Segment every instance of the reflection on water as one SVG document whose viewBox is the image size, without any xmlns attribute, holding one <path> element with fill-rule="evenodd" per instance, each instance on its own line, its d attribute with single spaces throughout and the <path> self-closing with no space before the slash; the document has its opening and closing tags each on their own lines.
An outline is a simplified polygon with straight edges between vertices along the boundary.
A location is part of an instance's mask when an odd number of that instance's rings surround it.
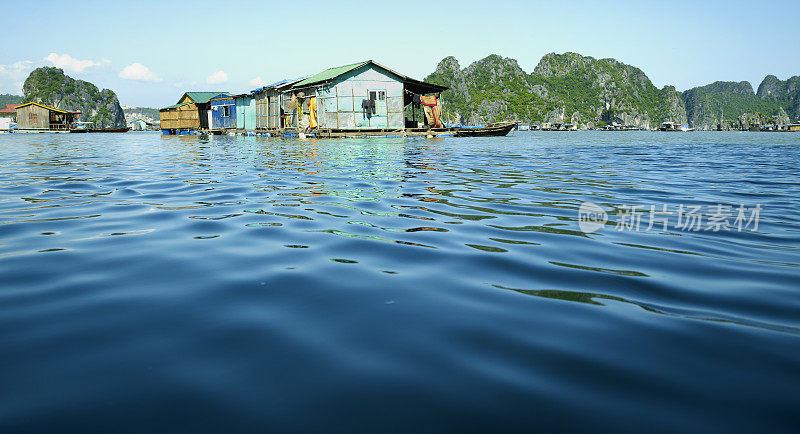
<svg viewBox="0 0 800 434">
<path fill-rule="evenodd" d="M 100 135 L 5 135 L 0 142 L 0 350 L 0 426 L 9 431 L 117 431 L 122 420 L 129 431 L 251 432 L 267 425 L 275 431 L 515 431 L 580 429 L 694 431 L 792 431 L 800 385 L 800 293 L 800 202 L 796 172 L 800 156 L 799 136 L 788 134 L 520 133 L 507 138 L 467 139 L 284 140 L 249 137 L 191 137 L 148 134 Z M 764 210 L 758 231 L 617 231 L 612 222 L 591 235 L 578 228 L 578 209 L 583 201 L 594 201 L 615 217 L 619 205 L 760 204 Z"/>
</svg>

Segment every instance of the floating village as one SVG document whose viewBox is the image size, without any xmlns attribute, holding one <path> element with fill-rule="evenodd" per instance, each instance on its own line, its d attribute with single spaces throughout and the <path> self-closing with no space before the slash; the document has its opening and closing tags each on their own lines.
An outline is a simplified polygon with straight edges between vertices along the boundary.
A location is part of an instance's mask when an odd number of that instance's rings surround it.
<svg viewBox="0 0 800 434">
<path fill-rule="evenodd" d="M 81 122 L 81 111 L 59 109 L 35 102 L 11 104 L 0 110 L 0 131 L 26 133 L 53 132 L 57 133 L 124 132 L 131 130 L 158 130 L 164 135 L 236 135 L 331 138 L 340 137 L 405 137 L 409 136 L 448 137 L 505 136 L 512 130 L 577 131 L 577 125 L 554 123 L 531 124 L 510 120 L 476 127 L 443 123 L 441 95 L 448 87 L 417 80 L 401 74 L 371 60 L 330 68 L 311 76 L 283 80 L 238 95 L 222 91 L 185 92 L 175 104 L 159 109 L 160 123 L 149 122 L 139 119 L 128 122 L 128 127 L 115 129 L 94 129 L 91 122 Z M 800 131 L 800 122 L 789 125 L 760 125 L 748 131 Z M 664 122 L 655 131 L 687 132 L 694 130 L 687 124 Z M 644 129 L 633 126 L 612 124 L 593 129 L 607 131 L 635 131 Z M 736 125 L 720 125 L 718 130 L 736 130 Z"/>
<path fill-rule="evenodd" d="M 517 126 L 517 122 L 505 122 L 474 128 L 443 124 L 441 117 L 441 94 L 447 87 L 413 79 L 370 60 L 328 69 L 312 76 L 283 80 L 243 94 L 232 94 L 225 92 L 186 92 L 176 104 L 160 110 L 160 128 L 164 135 L 213 134 L 277 135 L 287 137 L 325 137 L 380 136 L 385 137 L 422 136 L 504 136 Z"/>
</svg>

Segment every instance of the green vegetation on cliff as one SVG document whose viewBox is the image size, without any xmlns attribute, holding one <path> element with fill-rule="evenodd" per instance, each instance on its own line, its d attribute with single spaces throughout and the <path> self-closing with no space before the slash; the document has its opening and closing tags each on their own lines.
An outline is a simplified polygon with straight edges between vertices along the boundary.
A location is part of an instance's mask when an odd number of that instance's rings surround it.
<svg viewBox="0 0 800 434">
<path fill-rule="evenodd" d="M 515 60 L 493 54 L 462 69 L 454 57 L 444 58 L 426 81 L 451 87 L 443 95 L 443 116 L 446 121 L 469 124 L 480 124 L 506 119 L 534 122 L 571 123 L 583 128 L 608 124 L 623 124 L 651 128 L 667 121 L 689 123 L 700 129 L 715 128 L 723 111 L 726 120 L 735 120 L 749 113 L 763 114 L 757 118 L 777 122 L 788 122 L 787 112 L 794 119 L 800 112 L 800 76 L 783 82 L 773 77 L 756 96 L 749 83 L 717 83 L 680 93 L 672 85 L 657 89 L 644 72 L 637 68 L 612 59 L 596 59 L 575 53 L 550 54 L 543 57 L 533 72 L 529 74 L 522 70 Z"/>
<path fill-rule="evenodd" d="M 722 122 L 726 121 L 735 120 L 746 114 L 758 114 L 766 120 L 779 123 L 788 123 L 788 118 L 780 105 L 773 101 L 760 98 L 755 94 L 750 82 L 725 82 L 719 81 L 705 86 L 693 88 L 683 92 L 682 97 L 685 103 L 689 122 L 693 125 L 703 127 L 713 127 Z"/>
</svg>

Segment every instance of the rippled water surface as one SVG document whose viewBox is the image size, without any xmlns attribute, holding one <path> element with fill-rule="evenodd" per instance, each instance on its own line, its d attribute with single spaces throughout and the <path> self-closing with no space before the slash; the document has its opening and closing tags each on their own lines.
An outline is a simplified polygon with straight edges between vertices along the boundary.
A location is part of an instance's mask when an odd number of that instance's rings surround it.
<svg viewBox="0 0 800 434">
<path fill-rule="evenodd" d="M 518 132 L 507 138 L 461 139 L 288 140 L 236 137 L 165 137 L 148 133 L 69 135 L 2 135 L 0 144 L 0 432 L 255 432 L 520 431 L 568 429 L 632 431 L 797 432 L 800 390 L 800 134 L 595 132 Z M 667 229 L 616 230 L 623 204 L 677 208 L 681 205 L 762 207 L 758 228 L 694 231 Z M 594 234 L 580 232 L 578 207 L 589 200 L 609 211 L 609 222 Z"/>
</svg>

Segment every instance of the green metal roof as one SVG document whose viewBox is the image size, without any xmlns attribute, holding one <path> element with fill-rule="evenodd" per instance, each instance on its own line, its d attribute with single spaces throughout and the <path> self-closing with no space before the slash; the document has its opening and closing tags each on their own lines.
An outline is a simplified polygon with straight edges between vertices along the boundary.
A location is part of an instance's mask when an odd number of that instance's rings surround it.
<svg viewBox="0 0 800 434">
<path fill-rule="evenodd" d="M 398 77 L 409 91 L 420 94 L 439 93 L 448 89 L 448 87 L 433 84 L 417 80 L 401 74 L 371 60 L 361 62 L 329 69 L 310 77 L 295 84 L 291 87 L 296 89 L 307 86 L 331 81 L 337 77 L 368 64 L 374 65 Z"/>
<path fill-rule="evenodd" d="M 358 68 L 372 61 L 364 61 L 352 64 L 328 69 L 305 79 L 293 85 L 294 88 L 296 88 L 331 80 L 343 74 Z"/>
<path fill-rule="evenodd" d="M 207 103 L 211 99 L 217 96 L 222 95 L 231 95 L 227 92 L 221 92 L 186 92 L 185 95 L 192 99 L 196 104 L 202 104 Z"/>
</svg>

